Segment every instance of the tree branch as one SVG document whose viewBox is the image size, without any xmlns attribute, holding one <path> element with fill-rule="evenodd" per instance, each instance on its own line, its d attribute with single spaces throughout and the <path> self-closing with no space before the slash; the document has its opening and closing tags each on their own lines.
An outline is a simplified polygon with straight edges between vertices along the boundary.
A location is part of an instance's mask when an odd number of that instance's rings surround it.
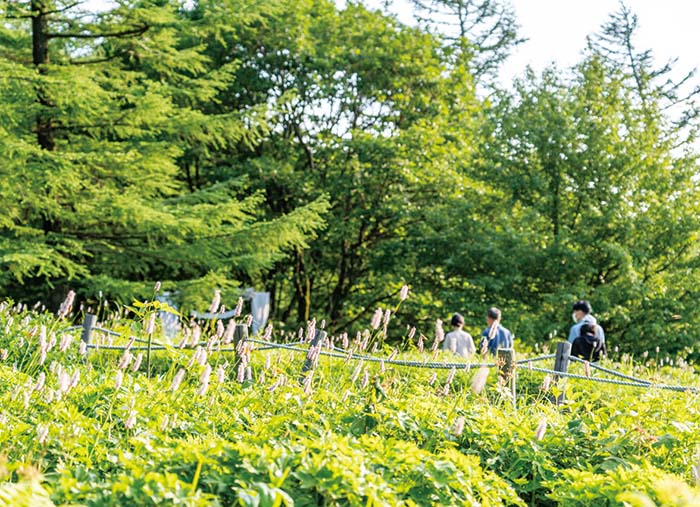
<svg viewBox="0 0 700 507">
<path fill-rule="evenodd" d="M 122 37 L 136 35 L 143 35 L 150 27 L 146 25 L 138 28 L 116 32 L 96 33 L 95 34 L 89 33 L 51 33 L 47 34 L 47 38 L 73 38 L 84 39 L 97 38 L 118 37 Z"/>
</svg>

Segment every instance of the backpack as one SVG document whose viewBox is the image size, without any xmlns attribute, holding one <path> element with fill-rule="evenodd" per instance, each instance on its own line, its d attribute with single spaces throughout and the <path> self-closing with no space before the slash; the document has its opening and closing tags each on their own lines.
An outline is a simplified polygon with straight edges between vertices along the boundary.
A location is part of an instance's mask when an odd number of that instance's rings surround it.
<svg viewBox="0 0 700 507">
<path fill-rule="evenodd" d="M 597 330 L 595 325 L 586 323 L 581 326 L 580 332 L 580 336 L 576 338 L 572 344 L 571 355 L 593 362 L 597 362 L 600 358 L 601 353 L 604 353 L 604 343 L 597 335 Z"/>
</svg>

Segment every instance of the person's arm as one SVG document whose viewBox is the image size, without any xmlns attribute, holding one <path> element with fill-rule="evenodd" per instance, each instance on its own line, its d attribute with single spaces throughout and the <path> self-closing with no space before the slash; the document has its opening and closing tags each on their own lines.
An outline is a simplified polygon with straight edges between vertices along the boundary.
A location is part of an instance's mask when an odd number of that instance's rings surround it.
<svg viewBox="0 0 700 507">
<path fill-rule="evenodd" d="M 570 332 L 568 338 L 569 343 L 573 343 L 574 341 L 578 336 L 578 334 L 580 326 L 579 324 L 576 324 L 571 327 Z"/>
<path fill-rule="evenodd" d="M 445 351 L 449 349 L 448 344 L 448 342 L 451 342 L 451 338 L 450 333 L 447 333 L 443 341 L 443 347 L 442 347 Z"/>
</svg>

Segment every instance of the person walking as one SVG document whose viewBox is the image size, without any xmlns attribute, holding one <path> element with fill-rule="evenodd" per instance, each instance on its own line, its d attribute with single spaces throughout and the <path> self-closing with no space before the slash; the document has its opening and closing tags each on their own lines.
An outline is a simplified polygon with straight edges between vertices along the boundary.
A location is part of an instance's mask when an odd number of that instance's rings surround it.
<svg viewBox="0 0 700 507">
<path fill-rule="evenodd" d="M 572 345 L 571 354 L 591 361 L 598 361 L 601 355 L 606 355 L 606 342 L 605 333 L 603 327 L 597 323 L 597 319 L 592 314 L 592 308 L 589 302 L 585 300 L 580 300 L 573 304 L 572 311 L 572 318 L 575 323 L 571 328 L 569 333 L 568 340 Z"/>
<path fill-rule="evenodd" d="M 482 333 L 482 340 L 480 346 L 482 355 L 486 355 L 487 352 L 495 356 L 498 349 L 513 348 L 513 338 L 511 332 L 500 324 L 501 318 L 501 312 L 497 307 L 490 307 L 487 311 L 486 317 L 487 327 Z"/>
<path fill-rule="evenodd" d="M 596 319 L 592 314 L 592 308 L 590 304 L 587 300 L 579 300 L 572 305 L 572 318 L 575 323 L 571 328 L 568 337 L 568 341 L 573 344 L 573 343 L 581 334 L 581 327 L 585 324 L 595 326 L 596 335 L 604 346 L 605 342 L 605 335 L 603 327 L 598 324 Z"/>
<path fill-rule="evenodd" d="M 453 326 L 453 330 L 445 335 L 443 346 L 443 350 L 449 350 L 456 354 L 460 355 L 467 358 L 476 352 L 472 336 L 462 329 L 464 325 L 464 320 L 463 316 L 456 312 L 451 319 L 451 325 Z"/>
</svg>

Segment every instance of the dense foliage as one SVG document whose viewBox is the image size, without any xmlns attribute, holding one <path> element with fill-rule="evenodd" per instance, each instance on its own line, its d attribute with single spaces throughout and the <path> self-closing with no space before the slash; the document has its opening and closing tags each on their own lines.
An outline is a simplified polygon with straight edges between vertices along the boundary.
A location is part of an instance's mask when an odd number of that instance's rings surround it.
<svg viewBox="0 0 700 507">
<path fill-rule="evenodd" d="M 219 288 L 230 302 L 246 285 L 271 292 L 273 320 L 295 327 L 314 317 L 328 320 L 332 331 L 352 330 L 409 282 L 416 297 L 396 315 L 403 324 L 423 323 L 459 310 L 475 332 L 488 305 L 499 305 L 520 343 L 532 344 L 564 334 L 571 302 L 589 298 L 612 343 L 624 350 L 655 349 L 691 355 L 698 345 L 694 330 L 700 326 L 697 237 L 699 232 L 696 91 L 692 78 L 673 81 L 674 64 L 656 65 L 650 51 L 635 46 L 637 19 L 624 5 L 586 43 L 581 62 L 573 68 L 524 73 L 505 91 L 494 80 L 499 66 L 520 42 L 516 14 L 505 0 L 414 0 L 417 24 L 408 27 L 390 15 L 355 2 L 324 0 L 125 0 L 97 13 L 72 0 L 0 0 L 0 217 L 0 293 L 28 303 L 40 300 L 55 309 L 69 287 L 89 306 L 105 297 L 125 303 L 148 295 L 152 281 L 161 279 L 181 308 L 202 310 L 212 289 Z"/>
<path fill-rule="evenodd" d="M 78 330 L 69 331 L 66 321 L 3 304 L 0 310 L 0 448 L 0 505 L 12 507 L 49 505 L 328 506 L 510 505 L 515 506 L 693 506 L 699 503 L 700 436 L 697 394 L 634 388 L 576 380 L 555 385 L 535 371 L 519 368 L 517 408 L 491 369 L 485 388 L 479 388 L 481 371 L 428 370 L 402 367 L 382 363 L 360 362 L 321 356 L 315 370 L 301 373 L 305 355 L 285 350 L 243 349 L 243 355 L 218 351 L 216 325 L 192 335 L 213 346 L 153 351 L 150 375 L 137 341 L 128 352 L 81 348 Z M 619 357 L 605 365 L 657 382 L 692 384 L 696 367 L 652 354 L 645 358 Z M 133 307 L 140 320 L 113 317 L 106 325 L 142 340 L 152 331 L 149 317 L 159 304 L 147 303 Z M 423 361 L 431 357 L 452 362 L 454 356 L 410 349 L 398 357 Z M 92 344 L 127 344 L 127 340 L 94 334 Z M 565 390 L 569 403 L 559 408 L 549 400 Z"/>
</svg>

